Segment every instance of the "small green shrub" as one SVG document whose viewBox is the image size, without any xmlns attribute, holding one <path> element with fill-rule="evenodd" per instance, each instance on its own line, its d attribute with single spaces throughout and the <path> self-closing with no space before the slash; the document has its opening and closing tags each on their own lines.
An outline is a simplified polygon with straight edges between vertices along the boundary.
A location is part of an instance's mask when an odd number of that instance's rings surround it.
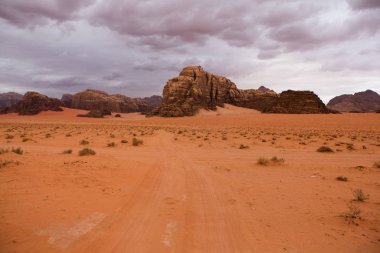
<svg viewBox="0 0 380 253">
<path fill-rule="evenodd" d="M 334 152 L 330 147 L 326 146 L 322 146 L 318 148 L 317 151 L 318 152 L 326 153 L 330 153 Z"/>
<path fill-rule="evenodd" d="M 96 153 L 95 151 L 89 148 L 86 148 L 79 151 L 79 156 L 95 155 Z"/>
</svg>

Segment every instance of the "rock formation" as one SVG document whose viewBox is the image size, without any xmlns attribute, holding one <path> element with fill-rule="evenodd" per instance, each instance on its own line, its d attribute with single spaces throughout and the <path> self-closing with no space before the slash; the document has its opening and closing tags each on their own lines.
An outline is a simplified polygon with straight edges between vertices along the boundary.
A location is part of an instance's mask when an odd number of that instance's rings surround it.
<svg viewBox="0 0 380 253">
<path fill-rule="evenodd" d="M 111 111 L 105 110 L 90 110 L 89 112 L 85 114 L 81 114 L 77 115 L 77 117 L 81 117 L 98 118 L 104 118 L 104 116 L 110 115 L 112 114 Z"/>
<path fill-rule="evenodd" d="M 36 92 L 27 92 L 18 103 L 8 107 L 5 107 L 0 110 L 0 114 L 13 113 L 17 113 L 20 115 L 33 115 L 37 114 L 42 111 L 46 111 L 50 110 L 55 111 L 62 111 L 62 104 L 60 100 L 55 98 L 50 98 L 46 96 Z"/>
<path fill-rule="evenodd" d="M 226 78 L 222 77 L 206 72 L 199 66 L 190 66 L 184 68 L 178 77 L 169 80 L 165 86 L 163 92 L 163 101 L 159 108 L 153 111 L 153 114 L 166 117 L 189 116 L 196 114 L 200 108 L 213 109 L 226 103 L 270 113 L 329 113 L 329 111 L 320 99 L 314 93 L 306 91 L 288 91 L 284 92 L 279 95 L 272 90 L 262 86 L 258 89 L 243 90 L 239 90 L 233 82 Z"/>
<path fill-rule="evenodd" d="M 42 111 L 46 111 L 50 110 L 55 111 L 62 111 L 62 107 L 61 109 L 62 104 L 60 100 L 55 98 L 50 98 L 46 96 L 36 92 L 27 92 L 23 97 L 21 101 L 15 106 L 17 112 L 21 115 L 33 115 L 37 114 Z"/>
<path fill-rule="evenodd" d="M 89 110 L 107 110 L 113 112 L 145 112 L 149 112 L 154 108 L 147 103 L 148 98 L 140 99 L 142 98 L 131 98 L 120 94 L 110 95 L 105 92 L 91 89 L 86 90 L 75 94 L 72 98 L 72 102 L 71 107 L 73 108 Z"/>
<path fill-rule="evenodd" d="M 380 95 L 372 90 L 365 90 L 367 91 L 355 93 L 354 95 L 349 95 L 349 94 L 338 96 L 330 100 L 326 107 L 334 110 L 342 112 L 375 112 L 380 110 Z"/>
<path fill-rule="evenodd" d="M 18 103 L 22 99 L 23 95 L 13 92 L 10 92 L 6 93 L 0 93 L 0 108 L 10 107 Z"/>
<path fill-rule="evenodd" d="M 311 114 L 332 113 L 319 98 L 317 95 L 310 91 L 295 91 L 289 90 L 281 93 L 274 103 L 272 107 L 264 110 L 263 112 L 268 113 L 274 113 L 295 114 Z"/>
<path fill-rule="evenodd" d="M 71 94 L 63 94 L 61 100 L 62 104 L 63 102 L 64 107 L 71 108 L 72 106 L 73 95 Z"/>
</svg>

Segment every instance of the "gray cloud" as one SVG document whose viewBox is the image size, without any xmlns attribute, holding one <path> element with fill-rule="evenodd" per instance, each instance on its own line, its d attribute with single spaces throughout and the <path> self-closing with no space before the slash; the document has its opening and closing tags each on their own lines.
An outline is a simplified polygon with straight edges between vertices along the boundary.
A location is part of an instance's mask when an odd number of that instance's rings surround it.
<svg viewBox="0 0 380 253">
<path fill-rule="evenodd" d="M 201 1 L 169 0 L 160 2 L 149 0 L 70 0 L 66 1 L 50 0 L 35 1 L 19 0 L 0 0 L 0 91 L 36 89 L 58 97 L 60 93 L 92 88 L 141 96 L 161 93 L 162 88 L 168 79 L 178 74 L 182 67 L 188 65 L 202 65 L 207 70 L 228 77 L 244 88 L 254 88 L 264 83 L 278 91 L 289 88 L 300 89 L 317 89 L 326 98 L 333 89 L 325 89 L 336 83 L 338 88 L 350 92 L 341 86 L 342 79 L 352 87 L 355 80 L 376 88 L 380 80 L 379 65 L 376 59 L 380 57 L 380 14 L 379 1 L 367 0 L 353 0 L 311 1 L 293 0 L 289 1 L 269 0 Z"/>
</svg>

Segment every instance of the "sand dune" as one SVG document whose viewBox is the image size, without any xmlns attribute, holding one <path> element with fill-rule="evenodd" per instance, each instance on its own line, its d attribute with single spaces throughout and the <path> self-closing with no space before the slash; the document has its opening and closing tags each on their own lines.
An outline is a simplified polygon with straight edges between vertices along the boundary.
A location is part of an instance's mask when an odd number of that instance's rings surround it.
<svg viewBox="0 0 380 253">
<path fill-rule="evenodd" d="M 311 252 L 359 252 L 374 253 L 380 250 L 380 183 L 380 170 L 372 165 L 380 159 L 380 118 L 378 114 L 304 115 L 281 115 L 261 114 L 254 111 L 227 106 L 214 112 L 201 112 L 197 117 L 171 118 L 147 118 L 138 114 L 122 114 L 122 118 L 89 119 L 76 117 L 80 110 L 67 109 L 63 112 L 45 112 L 35 116 L 0 115 L 0 148 L 10 150 L 0 155 L 0 160 L 10 162 L 0 168 L 0 252 Z M 349 210 L 348 205 L 353 205 L 360 209 L 360 217 L 351 222 L 344 217 Z M 353 201 L 354 189 L 361 189 L 369 198 L 363 202 Z M 284 159 L 283 163 L 269 161 L 267 165 L 257 164 L 259 158 L 269 159 L 274 156 Z M 79 156 L 77 152 L 87 147 L 97 152 L 95 156 Z M 336 152 L 330 153 L 315 152 L 321 146 L 329 146 Z M 132 146 L 133 137 L 143 141 L 142 145 Z M 11 152 L 12 147 L 21 147 L 23 154 Z M 339 176 L 347 177 L 347 182 L 335 180 Z M 62 154 L 67 149 L 72 149 L 72 154 Z M 79 144 L 86 139 L 88 144 Z"/>
</svg>

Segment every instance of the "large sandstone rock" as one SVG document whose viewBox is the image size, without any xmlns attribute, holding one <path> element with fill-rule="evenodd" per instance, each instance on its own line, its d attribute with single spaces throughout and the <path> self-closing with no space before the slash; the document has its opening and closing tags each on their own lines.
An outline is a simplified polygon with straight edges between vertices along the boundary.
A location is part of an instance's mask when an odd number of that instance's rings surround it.
<svg viewBox="0 0 380 253">
<path fill-rule="evenodd" d="M 274 113 L 295 114 L 312 114 L 331 113 L 331 112 L 320 99 L 317 95 L 310 91 L 295 91 L 289 90 L 281 93 L 273 105 L 273 106 L 263 111 L 263 112 L 268 113 Z"/>
<path fill-rule="evenodd" d="M 236 85 L 227 78 L 214 75 L 205 71 L 199 66 L 191 66 L 183 69 L 179 76 L 168 81 L 163 90 L 163 101 L 160 107 L 154 111 L 154 113 L 163 116 L 190 116 L 195 114 L 201 108 L 214 109 L 218 106 L 223 106 L 224 103 L 231 103 L 235 101 L 234 98 L 240 96 L 240 92 L 237 88 Z"/>
<path fill-rule="evenodd" d="M 343 112 L 375 112 L 380 110 L 380 95 L 372 90 L 365 90 L 367 91 L 355 93 L 354 95 L 348 95 L 348 94 L 335 97 L 335 98 L 331 99 L 327 105 L 328 108 L 338 111 Z"/>
<path fill-rule="evenodd" d="M 152 110 L 152 108 L 144 99 L 138 98 L 131 98 L 120 94 L 110 95 L 105 92 L 96 90 L 87 89 L 74 95 L 72 99 L 72 103 L 71 107 L 73 108 L 89 110 L 107 110 L 113 112 L 148 112 Z"/>
<path fill-rule="evenodd" d="M 10 92 L 6 93 L 0 93 L 0 108 L 10 107 L 18 103 L 22 99 L 23 95 L 13 92 Z"/>
<path fill-rule="evenodd" d="M 229 103 L 234 105 L 258 110 L 263 112 L 284 113 L 329 113 L 329 111 L 320 99 L 314 93 L 305 91 L 287 91 L 279 94 L 263 86 L 258 89 L 242 90 L 238 89 L 234 83 L 227 78 L 218 76 L 205 71 L 199 66 L 190 66 L 183 69 L 179 76 L 168 81 L 163 90 L 163 101 L 160 107 L 153 111 L 153 114 L 169 117 L 174 116 L 190 116 L 196 114 L 199 108 L 214 109 L 218 106 L 223 106 L 224 103 Z"/>
<path fill-rule="evenodd" d="M 42 111 L 46 111 L 50 110 L 55 111 L 62 111 L 62 107 L 61 109 L 62 104 L 60 100 L 59 99 L 51 98 L 36 92 L 27 92 L 23 97 L 21 101 L 18 104 L 14 106 L 14 111 L 18 112 L 21 115 L 33 115 L 37 114 Z"/>
</svg>

